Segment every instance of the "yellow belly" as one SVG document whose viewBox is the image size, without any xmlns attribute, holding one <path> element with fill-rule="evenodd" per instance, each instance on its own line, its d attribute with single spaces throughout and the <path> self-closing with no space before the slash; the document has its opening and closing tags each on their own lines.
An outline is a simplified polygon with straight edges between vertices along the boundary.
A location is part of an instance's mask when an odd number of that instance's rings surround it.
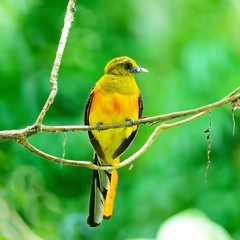
<svg viewBox="0 0 240 240">
<path fill-rule="evenodd" d="M 94 96 L 92 101 L 91 106 L 89 117 L 89 125 L 97 125 L 97 123 L 104 124 L 111 124 L 120 123 L 130 119 L 137 120 L 139 117 L 139 111 L 138 96 L 132 95 L 124 95 L 117 93 L 107 93 L 98 91 L 94 92 Z M 125 139 L 129 137 L 133 131 L 137 130 L 137 126 L 132 126 L 134 127 L 111 129 L 100 131 L 96 130 L 92 131 L 92 133 L 97 141 L 98 141 L 104 153 L 106 162 L 111 165 L 116 165 L 115 159 L 112 158 L 114 153 Z"/>
</svg>

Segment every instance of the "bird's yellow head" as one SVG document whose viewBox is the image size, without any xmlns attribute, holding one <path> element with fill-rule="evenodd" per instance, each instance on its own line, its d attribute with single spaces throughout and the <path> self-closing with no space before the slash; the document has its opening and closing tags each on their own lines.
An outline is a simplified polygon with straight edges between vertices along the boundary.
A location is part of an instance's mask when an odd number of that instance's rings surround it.
<svg viewBox="0 0 240 240">
<path fill-rule="evenodd" d="M 144 68 L 139 67 L 134 60 L 128 57 L 118 57 L 113 59 L 109 62 L 108 63 L 105 68 L 105 74 L 122 75 L 133 75 L 133 73 L 147 72 L 149 71 Z"/>
</svg>

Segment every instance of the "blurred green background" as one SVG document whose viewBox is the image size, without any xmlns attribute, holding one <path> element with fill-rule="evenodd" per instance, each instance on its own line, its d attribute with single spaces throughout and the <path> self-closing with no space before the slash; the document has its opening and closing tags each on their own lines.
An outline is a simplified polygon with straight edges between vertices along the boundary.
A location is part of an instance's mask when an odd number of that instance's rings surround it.
<svg viewBox="0 0 240 240">
<path fill-rule="evenodd" d="M 113 215 L 111 221 L 103 221 L 100 227 L 91 230 L 86 223 L 87 217 L 92 173 L 89 169 L 56 164 L 34 155 L 15 142 L 9 141 L 0 143 L 0 238 L 13 240 L 24 239 L 70 240 L 89 239 L 114 239 L 118 240 L 142 238 L 155 239 L 159 228 L 168 218 L 186 209 L 195 208 L 202 211 L 212 221 L 220 225 L 236 240 L 240 240 L 240 112 L 235 111 L 236 129 L 234 137 L 232 131 L 233 126 L 230 105 L 212 111 L 212 131 L 211 164 L 208 172 L 207 183 L 203 182 L 207 163 L 207 141 L 204 132 L 209 126 L 209 119 L 208 115 L 186 125 L 163 132 L 148 151 L 135 162 L 131 171 L 126 167 L 119 170 L 119 181 Z M 144 116 L 151 116 L 199 107 L 220 99 L 239 86 L 240 67 L 240 2 L 236 0 L 198 0 L 147 0 L 97 1 L 78 0 L 76 6 L 75 21 L 70 33 L 59 74 L 59 92 L 44 121 L 48 125 L 82 125 L 85 102 L 90 89 L 100 77 L 107 62 L 116 56 L 128 56 L 136 60 L 139 65 L 148 69 L 148 74 L 143 73 L 136 76 L 138 84 L 144 99 Z M 27 0 L 0 0 L 0 130 L 21 128 L 34 123 L 49 93 L 49 78 L 62 27 L 67 1 Z M 76 133 L 67 133 L 66 158 L 88 160 L 92 159 L 93 150 L 84 131 Z M 61 157 L 63 152 L 63 134 L 40 133 L 29 141 L 43 151 Z M 154 127 L 141 126 L 134 142 L 122 158 L 126 158 L 139 149 L 153 131 Z"/>
</svg>

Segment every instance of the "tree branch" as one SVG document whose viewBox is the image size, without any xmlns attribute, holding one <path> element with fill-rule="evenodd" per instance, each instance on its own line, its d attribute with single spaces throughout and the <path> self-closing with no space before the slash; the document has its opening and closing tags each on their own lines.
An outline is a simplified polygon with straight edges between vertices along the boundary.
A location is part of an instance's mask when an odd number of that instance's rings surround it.
<svg viewBox="0 0 240 240">
<path fill-rule="evenodd" d="M 240 99 L 240 94 L 238 94 L 234 96 L 235 93 L 240 92 L 240 87 L 236 89 L 227 96 L 220 100 L 216 102 L 199 108 L 183 111 L 182 111 L 166 114 L 150 117 L 144 118 L 137 120 L 135 120 L 133 124 L 129 121 L 117 124 L 105 125 L 100 125 L 100 131 L 104 130 L 116 128 L 131 127 L 129 126 L 144 124 L 154 125 L 154 124 L 179 118 L 185 117 L 191 115 L 197 114 L 203 112 L 208 112 L 214 109 L 235 101 L 239 99 Z M 50 126 L 42 125 L 41 131 L 46 132 L 58 132 L 79 131 L 86 131 L 95 130 L 98 128 L 95 126 Z"/>
<path fill-rule="evenodd" d="M 64 21 L 64 25 L 56 54 L 56 56 L 53 67 L 51 73 L 50 80 L 51 90 L 50 94 L 37 119 L 35 125 L 40 126 L 42 123 L 44 117 L 47 112 L 52 104 L 57 93 L 58 88 L 57 83 L 58 77 L 58 73 L 62 58 L 62 57 L 65 47 L 69 33 L 71 27 L 73 22 L 73 18 L 75 10 L 75 6 L 76 0 L 69 0 L 65 17 Z"/>
<path fill-rule="evenodd" d="M 203 112 L 207 112 L 211 111 L 216 108 L 220 107 L 226 104 L 234 102 L 240 99 L 240 94 L 234 95 L 240 91 L 240 87 L 239 87 L 222 99 L 218 101 L 208 105 L 190 110 L 182 111 L 166 114 L 145 118 L 140 119 L 133 122 L 133 124 L 129 121 L 117 124 L 105 125 L 100 125 L 100 131 L 109 129 L 118 128 L 129 127 L 133 125 L 147 124 L 153 125 L 154 124 L 179 118 L 200 113 Z M 42 124 L 38 125 L 34 124 L 34 125 L 18 130 L 10 130 L 0 131 L 0 141 L 8 140 L 9 139 L 13 139 L 17 140 L 19 136 L 24 136 L 27 138 L 40 132 L 57 132 L 80 131 L 86 131 L 95 130 L 98 128 L 95 126 L 47 126 Z"/>
<path fill-rule="evenodd" d="M 33 146 L 25 139 L 23 139 L 19 141 L 18 142 L 22 144 L 22 145 L 33 153 L 48 160 L 59 163 L 67 165 L 86 167 L 91 169 L 98 170 L 110 170 L 123 167 L 131 163 L 144 153 L 144 152 L 148 150 L 161 131 L 178 126 L 179 126 L 194 120 L 206 114 L 208 112 L 206 111 L 197 114 L 186 119 L 179 121 L 175 123 L 167 124 L 162 123 L 162 124 L 156 127 L 156 128 L 149 138 L 140 150 L 138 151 L 130 157 L 120 163 L 119 166 L 115 167 L 109 166 L 99 166 L 94 164 L 90 161 L 78 161 L 65 159 L 56 157 L 43 152 Z"/>
<path fill-rule="evenodd" d="M 101 131 L 108 129 L 129 127 L 133 125 L 147 124 L 151 126 L 157 123 L 190 116 L 188 118 L 172 123 L 167 124 L 163 123 L 155 128 L 155 129 L 142 148 L 130 157 L 121 162 L 118 167 L 106 166 L 99 166 L 95 165 L 90 161 L 78 161 L 55 157 L 39 150 L 28 142 L 28 138 L 41 132 L 57 132 L 80 131 L 85 131 L 96 130 L 97 126 L 47 126 L 42 124 L 44 117 L 52 104 L 56 96 L 58 87 L 58 73 L 66 43 L 67 41 L 70 29 L 73 22 L 73 18 L 75 10 L 75 6 L 76 0 L 69 0 L 65 17 L 64 23 L 55 59 L 51 73 L 50 80 L 51 90 L 48 98 L 34 124 L 23 129 L 0 131 L 0 141 L 4 141 L 12 139 L 22 145 L 33 153 L 48 160 L 59 163 L 68 165 L 85 167 L 97 170 L 109 170 L 125 166 L 131 163 L 144 153 L 152 144 L 161 131 L 182 125 L 194 120 L 217 108 L 229 103 L 237 103 L 236 106 L 239 106 L 238 101 L 240 98 L 240 86 L 222 99 L 214 103 L 194 109 L 166 114 L 145 118 L 137 120 L 132 123 L 130 121 L 117 124 L 107 125 L 101 125 L 100 128 Z M 240 107 L 236 107 L 231 110 L 237 109 Z"/>
<path fill-rule="evenodd" d="M 216 108 L 228 103 L 235 101 L 240 98 L 240 94 L 233 96 L 232 95 L 240 91 L 240 86 L 220 101 L 196 109 L 185 111 L 167 114 L 162 115 L 153 117 L 155 123 L 157 118 L 159 122 L 161 119 L 170 120 L 178 118 L 195 113 L 194 115 L 186 119 L 173 123 L 167 124 L 163 123 L 157 127 L 143 146 L 142 148 L 130 157 L 121 162 L 118 167 L 105 166 L 101 166 L 95 165 L 90 161 L 78 161 L 65 159 L 56 157 L 43 152 L 28 143 L 27 138 L 31 135 L 31 131 L 36 131 L 36 133 L 41 131 L 45 131 L 45 127 L 47 132 L 64 132 L 71 131 L 92 130 L 97 128 L 94 126 L 68 126 L 56 127 L 44 126 L 43 124 L 41 129 L 32 127 L 27 127 L 26 129 L 16 130 L 16 134 L 13 129 L 9 131 L 11 134 L 11 138 L 14 139 L 21 144 L 26 148 L 35 154 L 48 160 L 59 163 L 67 165 L 86 167 L 91 169 L 100 170 L 110 170 L 123 167 L 131 163 L 148 150 L 154 141 L 160 133 L 164 130 L 182 125 L 194 120 L 202 116 Z M 104 129 L 108 129 L 113 128 L 110 126 L 118 127 L 123 125 L 119 124 L 116 124 L 114 125 L 103 125 Z M 0 138 L 1 140 L 1 132 L 6 133 L 7 131 L 0 132 Z M 148 119 L 146 123 L 152 123 Z M 129 122 L 125 122 L 124 124 L 129 124 Z M 145 118 L 140 120 L 146 120 Z"/>
</svg>

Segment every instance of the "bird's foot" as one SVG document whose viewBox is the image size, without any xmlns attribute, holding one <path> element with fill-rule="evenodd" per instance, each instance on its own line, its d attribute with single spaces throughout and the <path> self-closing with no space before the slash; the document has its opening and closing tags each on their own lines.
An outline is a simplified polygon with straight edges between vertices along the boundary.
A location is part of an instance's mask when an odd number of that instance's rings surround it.
<svg viewBox="0 0 240 240">
<path fill-rule="evenodd" d="M 130 119 L 131 125 L 132 127 L 135 121 L 132 119 Z"/>
<path fill-rule="evenodd" d="M 102 130 L 100 129 L 100 125 L 102 125 L 101 121 L 100 123 L 99 121 L 96 126 L 96 127 L 98 131 Z"/>
</svg>

